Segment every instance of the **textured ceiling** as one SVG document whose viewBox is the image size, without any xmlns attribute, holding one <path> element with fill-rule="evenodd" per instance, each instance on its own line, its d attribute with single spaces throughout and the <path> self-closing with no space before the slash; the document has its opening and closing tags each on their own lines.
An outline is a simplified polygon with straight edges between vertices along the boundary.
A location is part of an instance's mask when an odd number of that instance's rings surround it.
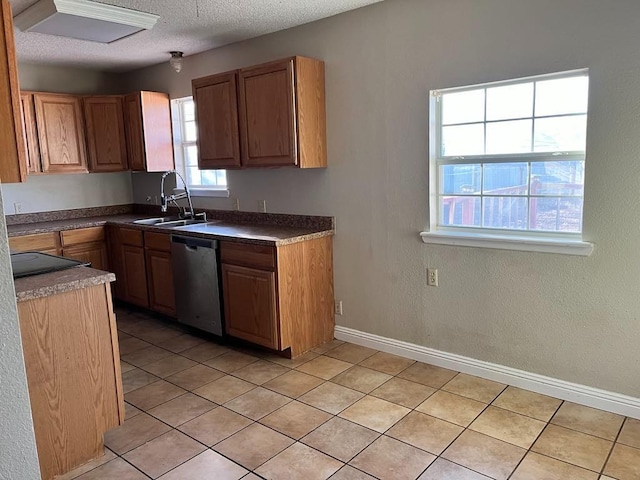
<svg viewBox="0 0 640 480">
<path fill-rule="evenodd" d="M 124 72 L 167 61 L 171 50 L 183 51 L 186 56 L 250 38 L 304 24 L 377 2 L 382 0 L 104 0 L 100 2 L 160 15 L 160 19 L 152 30 L 144 31 L 111 44 L 103 44 L 41 34 L 24 32 L 15 29 L 15 39 L 19 62 L 81 67 L 114 72 Z M 10 0 L 14 16 L 34 4 L 37 0 Z"/>
</svg>

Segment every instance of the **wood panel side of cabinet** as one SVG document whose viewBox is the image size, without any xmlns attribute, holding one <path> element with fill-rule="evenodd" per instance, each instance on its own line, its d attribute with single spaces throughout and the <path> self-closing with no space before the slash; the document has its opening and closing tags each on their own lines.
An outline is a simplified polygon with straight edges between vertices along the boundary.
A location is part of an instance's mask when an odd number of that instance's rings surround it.
<svg viewBox="0 0 640 480">
<path fill-rule="evenodd" d="M 32 414 L 42 478 L 47 480 L 64 473 L 102 454 L 104 432 L 122 423 L 124 412 L 117 343 L 114 339 L 114 322 L 108 286 L 104 284 L 19 303 L 18 308 Z"/>
<path fill-rule="evenodd" d="M 21 100 L 21 106 L 24 134 L 24 139 L 27 155 L 27 174 L 37 174 L 42 172 L 39 143 L 35 115 L 35 107 L 32 93 L 22 92 L 20 96 Z"/>
<path fill-rule="evenodd" d="M 162 172 L 175 169 L 173 142 L 173 137 L 169 94 L 164 93 L 143 91 L 141 93 L 142 123 L 142 133 L 146 156 L 145 160 L 147 172 Z"/>
<path fill-rule="evenodd" d="M 294 79 L 294 59 L 287 59 L 276 62 L 240 70 L 239 77 L 240 134 L 243 166 L 247 167 L 296 165 L 298 161 L 295 108 Z"/>
<path fill-rule="evenodd" d="M 316 59 L 301 57 L 295 57 L 295 64 L 296 123 L 297 128 L 299 155 L 299 168 L 323 168 L 327 166 L 326 119 L 325 76 L 324 62 Z"/>
<path fill-rule="evenodd" d="M 36 119 L 42 162 L 42 169 L 44 173 L 88 172 L 84 126 L 81 104 L 81 98 L 73 95 L 41 93 L 34 93 Z"/>
<path fill-rule="evenodd" d="M 121 96 L 92 96 L 83 98 L 84 113 L 86 124 L 86 132 L 90 171 L 95 172 L 111 172 L 127 170 L 128 166 L 127 155 L 127 149 L 124 126 L 123 102 Z"/>
<path fill-rule="evenodd" d="M 176 316 L 176 311 L 171 254 L 165 251 L 153 250 L 145 250 L 146 259 L 147 277 L 149 296 L 149 305 L 152 310 L 174 317 Z"/>
<path fill-rule="evenodd" d="M 238 73 L 234 71 L 192 80 L 192 89 L 196 115 L 196 123 L 198 131 L 198 168 L 203 169 L 236 168 L 241 167 L 238 114 L 237 83 Z"/>
<path fill-rule="evenodd" d="M 146 155 L 144 143 L 143 131 L 141 93 L 137 92 L 125 96 L 123 105 L 124 111 L 124 117 L 125 133 L 127 145 L 127 151 L 129 162 L 129 167 L 134 171 L 145 171 L 146 167 L 145 159 Z"/>
<path fill-rule="evenodd" d="M 332 236 L 282 246 L 277 249 L 278 264 L 277 268 L 278 288 L 278 302 L 281 328 L 282 348 L 291 347 L 291 357 L 299 356 L 314 347 L 333 339 L 335 325 L 334 310 L 333 267 L 333 251 Z"/>
<path fill-rule="evenodd" d="M 276 296 L 276 281 L 274 272 L 226 264 L 222 263 L 222 281 L 223 287 L 226 333 L 230 335 L 259 345 L 278 350 L 280 349 L 279 334 L 279 327 Z"/>
<path fill-rule="evenodd" d="M 21 119 L 20 94 L 11 7 L 8 0 L 0 0 L 0 120 L 0 153 L 0 183 L 16 183 L 25 181 L 27 173 L 27 154 L 24 142 L 23 124 Z"/>
</svg>

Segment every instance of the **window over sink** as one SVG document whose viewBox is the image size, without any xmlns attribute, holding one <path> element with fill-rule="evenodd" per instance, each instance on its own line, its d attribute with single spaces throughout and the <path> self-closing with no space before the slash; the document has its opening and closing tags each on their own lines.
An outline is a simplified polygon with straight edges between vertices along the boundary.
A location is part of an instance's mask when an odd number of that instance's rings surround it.
<svg viewBox="0 0 640 480">
<path fill-rule="evenodd" d="M 199 170 L 198 163 L 197 128 L 196 129 L 195 106 L 192 96 L 172 100 L 171 104 L 173 127 L 173 136 L 176 170 L 181 173 L 187 183 L 192 196 L 219 196 L 228 197 L 226 170 Z M 177 189 L 183 189 L 184 185 L 177 185 Z"/>
<path fill-rule="evenodd" d="M 424 242 L 513 249 L 538 250 L 525 247 L 542 243 L 542 252 L 588 254 L 592 246 L 582 241 L 582 229 L 589 79 L 587 69 L 513 80 L 431 91 L 430 170 L 430 231 L 421 233 Z M 562 245 L 565 251 L 552 250 L 553 244 Z M 503 246 L 496 246 L 495 241 L 504 241 Z M 482 246 L 483 239 L 490 243 Z"/>
</svg>

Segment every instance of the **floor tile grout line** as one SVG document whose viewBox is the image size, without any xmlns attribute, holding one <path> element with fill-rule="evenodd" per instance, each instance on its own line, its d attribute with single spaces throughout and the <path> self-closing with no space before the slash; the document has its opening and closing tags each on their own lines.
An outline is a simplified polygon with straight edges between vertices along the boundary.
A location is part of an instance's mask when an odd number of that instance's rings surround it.
<svg viewBox="0 0 640 480">
<path fill-rule="evenodd" d="M 600 475 L 604 475 L 604 470 L 605 470 L 613 452 L 613 451 L 618 443 L 618 440 L 626 422 L 627 422 L 628 417 L 625 417 L 619 429 L 614 441 L 602 466 L 599 473 Z"/>
<path fill-rule="evenodd" d="M 541 431 L 528 449 L 526 449 L 526 453 L 510 475 L 511 476 L 517 469 L 519 465 L 528 453 L 532 451 L 531 449 L 539 439 L 543 432 L 547 429 L 550 424 L 555 425 L 555 424 L 550 423 L 559 409 L 565 402 L 561 402 L 560 404 L 556 409 L 554 413 L 548 421 L 546 422 L 535 417 L 532 417 L 528 415 L 501 407 L 493 404 L 496 400 L 510 385 L 506 385 L 503 389 L 499 394 L 495 396 L 493 400 L 485 405 L 487 405 L 483 409 L 475 418 L 470 424 L 465 427 L 449 422 L 447 422 L 453 424 L 463 428 L 462 432 L 451 442 L 448 445 L 441 453 L 445 453 L 443 452 L 452 445 L 451 444 L 455 442 L 459 436 L 467 430 L 474 431 L 469 428 L 473 422 L 483 414 L 488 408 L 490 406 L 512 413 L 536 420 L 544 422 L 545 426 L 542 431 Z M 463 398 L 470 398 L 452 392 L 448 392 L 442 389 L 451 381 L 457 377 L 460 373 L 459 371 L 455 376 L 446 383 L 439 388 L 434 391 L 429 397 L 415 407 L 411 408 L 399 404 L 394 402 L 389 402 L 395 404 L 393 405 L 398 405 L 404 408 L 409 408 L 410 412 L 409 412 L 399 420 L 396 422 L 384 432 L 378 435 L 377 439 L 379 439 L 382 435 L 386 435 L 389 430 L 399 423 L 403 419 L 412 412 L 415 411 L 419 413 L 425 414 L 424 412 L 420 412 L 415 409 L 433 395 L 439 391 L 447 392 L 447 393 L 459 396 Z M 354 390 L 364 395 L 360 400 L 365 397 L 366 396 L 371 396 L 375 398 L 379 398 L 372 394 L 376 389 L 381 387 L 388 382 L 395 378 L 400 378 L 404 380 L 411 381 L 398 376 L 413 365 L 418 362 L 414 362 L 409 365 L 396 374 L 390 374 L 384 371 L 379 370 L 371 368 L 371 370 L 382 373 L 387 375 L 391 375 L 391 377 L 381 384 L 372 390 L 368 392 L 364 392 L 356 390 Z M 286 365 L 282 365 L 276 362 L 270 362 L 288 368 L 288 371 L 281 374 L 258 385 L 251 390 L 252 392 L 256 388 L 261 387 L 273 391 L 268 387 L 264 387 L 265 384 L 280 377 L 281 376 L 293 370 L 297 371 L 298 367 L 314 359 L 310 359 L 302 364 L 292 367 Z M 297 442 L 306 445 L 301 440 L 307 435 L 308 435 L 329 421 L 333 418 L 339 417 L 338 416 L 341 412 L 345 410 L 355 403 L 357 403 L 359 400 L 357 400 L 336 414 L 329 412 L 332 416 L 332 417 L 328 419 L 324 422 L 309 432 L 298 440 L 292 438 L 282 432 L 278 432 L 294 440 L 294 444 Z M 623 417 L 623 421 L 619 429 L 615 439 L 612 443 L 612 447 L 610 450 L 606 460 L 604 464 L 599 473 L 603 473 L 602 472 L 606 466 L 607 462 L 608 462 L 614 447 L 618 442 L 619 437 L 625 422 L 627 421 L 628 417 Z M 351 388 L 344 385 L 341 385 L 336 382 L 332 381 L 335 377 L 343 373 L 343 372 L 330 378 L 326 379 L 319 377 L 315 377 L 320 379 L 324 382 L 313 388 L 317 388 L 325 383 L 329 382 L 335 385 L 338 385 L 345 388 Z M 364 368 L 370 368 L 365 366 L 361 365 L 361 363 L 365 362 L 374 355 L 380 352 L 375 352 L 370 355 L 356 363 L 346 362 L 352 364 L 347 370 L 352 368 L 355 366 L 360 366 Z M 609 441 L 611 442 L 611 440 L 584 432 L 569 427 L 565 427 L 559 424 L 560 427 L 580 433 L 593 437 Z M 328 352 L 345 344 L 345 342 L 343 342 L 337 345 L 336 345 L 324 352 L 317 356 L 326 356 L 330 358 L 334 358 L 338 360 L 345 361 L 339 358 L 333 357 L 330 355 L 326 355 Z M 292 401 L 298 401 L 304 404 L 307 404 L 303 401 L 298 399 L 303 396 L 310 391 L 314 390 L 311 389 L 301 395 L 294 397 L 289 397 L 288 395 L 284 395 L 291 400 L 284 405 L 289 405 Z M 229 352 L 224 352 L 219 355 L 214 356 L 210 359 L 202 361 L 191 359 L 190 360 L 194 361 L 198 364 L 204 365 L 210 368 L 214 368 L 205 364 L 204 361 L 208 361 L 223 355 Z M 148 342 L 148 341 L 142 338 L 137 337 L 128 333 L 129 332 L 123 332 L 132 337 L 137 338 L 159 348 L 167 349 L 152 342 Z M 221 371 L 221 373 L 225 375 L 229 375 L 242 380 L 247 381 L 247 380 L 240 377 L 236 377 L 233 373 L 239 369 L 229 372 L 225 372 Z M 268 428 L 268 426 L 259 422 L 263 419 L 270 414 L 268 414 L 255 421 L 251 419 L 250 420 L 255 423 L 258 423 Z M 362 450 L 352 457 L 349 461 L 351 461 L 369 446 L 362 448 Z M 256 361 L 261 360 L 270 361 L 269 358 L 263 357 L 257 357 Z M 554 460 L 570 465 L 574 464 L 553 458 Z M 174 354 L 179 355 L 183 352 L 190 349 L 186 349 L 181 352 L 174 352 L 168 351 Z M 238 351 L 233 346 L 225 347 L 229 349 L 233 351 Z M 395 439 L 402 442 L 415 448 L 420 448 L 405 442 L 401 441 L 403 440 Z M 139 367 L 134 365 L 134 367 L 146 371 L 143 367 Z M 498 438 L 487 435 L 488 437 L 497 439 L 498 440 L 505 441 Z M 217 404 L 217 402 L 211 402 L 219 406 L 224 406 L 224 404 Z M 193 393 L 193 390 L 186 389 L 185 395 L 187 391 L 188 392 Z M 433 417 L 438 419 L 446 422 L 448 421 L 437 417 Z M 160 379 L 168 382 L 169 383 L 173 383 L 164 379 L 164 378 L 160 377 Z M 180 332 L 180 334 L 187 334 L 190 332 Z M 439 455 L 436 455 L 436 458 L 444 458 Z M 274 412 L 284 407 L 282 406 L 275 410 Z M 144 412 L 149 415 L 153 416 L 146 411 Z M 190 358 L 183 355 L 180 355 L 186 358 Z M 254 385 L 257 385 L 252 382 L 248 382 Z M 283 395 L 280 392 L 275 392 L 281 395 Z M 389 401 L 383 398 L 380 400 Z M 509 442 L 504 442 L 509 444 L 514 445 Z M 177 429 L 177 427 L 173 427 L 169 426 L 172 428 Z M 354 422 L 350 422 L 358 425 L 360 425 Z M 175 372 L 174 374 L 181 373 L 179 372 Z M 312 404 L 311 407 L 316 408 Z M 197 346 L 191 347 L 193 348 L 198 347 Z M 314 377 L 316 375 L 310 374 Z M 244 351 L 239 353 L 245 353 Z M 194 366 L 186 368 L 192 368 Z M 307 374 L 307 372 L 301 372 Z M 326 455 L 326 453 L 320 452 Z M 346 461 L 345 464 L 349 464 Z M 153 374 L 152 372 L 148 372 L 149 373 Z M 312 449 L 313 447 L 308 446 Z M 245 368 L 244 366 L 240 368 Z M 418 383 L 417 381 L 413 383 Z M 554 398 L 553 396 L 549 398 Z M 342 419 L 348 421 L 350 420 Z M 481 433 L 480 431 L 476 433 Z M 175 384 L 173 385 L 180 386 Z M 429 453 L 433 454 L 430 451 Z M 547 456 L 542 454 L 540 455 Z M 250 364 L 246 366 L 250 366 Z M 230 401 L 234 399 L 228 400 Z M 547 457 L 552 458 L 554 457 Z M 180 370 L 183 371 L 185 370 Z M 211 383 L 213 382 L 208 382 Z M 196 387 L 199 388 L 201 387 Z M 204 398 L 206 397 L 201 397 Z M 236 398 L 238 397 L 233 397 Z M 471 399 L 474 400 L 476 399 Z M 218 407 L 213 407 L 216 408 Z M 198 417 L 193 417 L 196 418 Z M 188 422 L 183 422 L 186 423 Z M 276 431 L 278 430 L 273 430 Z M 422 450 L 425 451 L 427 450 Z M 331 457 L 334 458 L 336 457 Z M 335 459 L 338 460 L 340 459 Z M 469 467 L 464 467 L 467 468 Z M 597 473 L 599 472 L 594 472 Z"/>
</svg>

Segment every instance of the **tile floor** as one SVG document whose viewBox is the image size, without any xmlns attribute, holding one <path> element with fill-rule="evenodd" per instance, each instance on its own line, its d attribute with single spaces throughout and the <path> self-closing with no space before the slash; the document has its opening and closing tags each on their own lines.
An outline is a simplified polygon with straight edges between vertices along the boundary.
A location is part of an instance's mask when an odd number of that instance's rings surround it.
<svg viewBox="0 0 640 480">
<path fill-rule="evenodd" d="M 126 408 L 126 424 L 105 434 L 106 455 L 60 478 L 132 480 L 158 478 L 165 480 L 236 480 L 240 479 L 317 480 L 413 479 L 426 480 L 547 480 L 592 479 L 640 480 L 640 421 L 562 401 L 509 386 L 334 340 L 293 361 L 259 351 L 228 347 L 199 338 L 174 325 L 137 312 L 117 308 Z"/>
</svg>

